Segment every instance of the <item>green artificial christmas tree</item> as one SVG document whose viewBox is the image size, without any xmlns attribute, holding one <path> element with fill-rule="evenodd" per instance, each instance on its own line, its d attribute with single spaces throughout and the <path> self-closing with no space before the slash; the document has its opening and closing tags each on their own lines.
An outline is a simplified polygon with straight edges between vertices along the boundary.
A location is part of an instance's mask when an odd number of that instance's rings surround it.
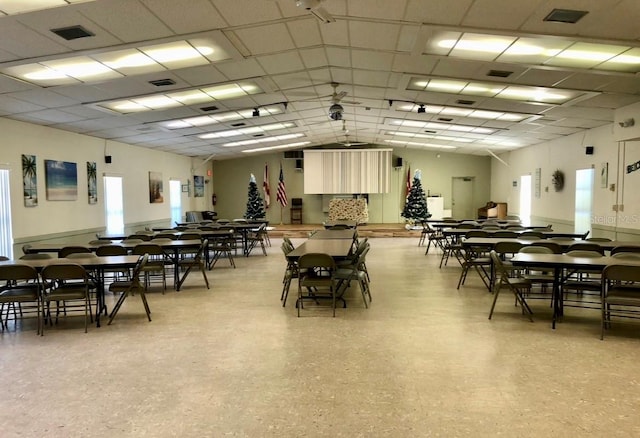
<svg viewBox="0 0 640 438">
<path fill-rule="evenodd" d="M 414 176 L 412 185 L 409 191 L 403 211 L 401 216 L 410 221 L 417 222 L 428 219 L 431 215 L 428 211 L 427 203 L 425 193 L 422 187 L 421 180 L 421 171 L 416 169 Z"/>
<path fill-rule="evenodd" d="M 265 217 L 264 203 L 259 193 L 258 186 L 257 187 L 255 176 L 251 174 L 248 190 L 248 199 L 247 203 L 246 212 L 243 217 L 246 219 L 261 219 Z"/>
</svg>

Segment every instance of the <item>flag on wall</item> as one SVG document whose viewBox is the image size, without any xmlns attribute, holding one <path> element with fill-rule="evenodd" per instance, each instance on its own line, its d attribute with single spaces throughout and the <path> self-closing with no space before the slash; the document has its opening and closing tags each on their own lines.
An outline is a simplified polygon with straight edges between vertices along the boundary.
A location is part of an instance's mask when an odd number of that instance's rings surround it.
<svg viewBox="0 0 640 438">
<path fill-rule="evenodd" d="M 265 162 L 265 166 L 263 180 L 264 201 L 264 205 L 265 209 L 268 209 L 270 205 L 270 191 L 268 173 L 268 166 Z"/>
<path fill-rule="evenodd" d="M 406 187 L 405 198 L 408 198 L 409 195 L 411 190 L 411 176 L 410 165 L 409 167 L 408 165 L 407 170 Z"/>
<path fill-rule="evenodd" d="M 285 184 L 283 174 L 282 167 L 280 164 L 280 168 L 279 181 L 277 191 L 277 203 L 278 201 L 282 208 L 283 207 L 287 206 L 288 204 Z"/>
</svg>

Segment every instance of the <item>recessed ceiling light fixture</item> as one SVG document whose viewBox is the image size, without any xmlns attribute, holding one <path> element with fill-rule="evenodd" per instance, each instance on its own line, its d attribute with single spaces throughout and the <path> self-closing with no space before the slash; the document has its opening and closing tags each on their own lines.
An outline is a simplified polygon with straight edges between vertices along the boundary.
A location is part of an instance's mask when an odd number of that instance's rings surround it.
<svg viewBox="0 0 640 438">
<path fill-rule="evenodd" d="M 91 82 L 101 80 L 203 65 L 207 65 L 213 62 L 229 59 L 230 55 L 211 39 L 197 38 L 166 43 L 98 53 L 89 55 L 68 57 L 9 67 L 0 69 L 1 73 L 44 87 Z"/>
<path fill-rule="evenodd" d="M 263 93 L 263 90 L 252 82 L 246 81 L 236 83 L 204 87 L 196 89 L 176 90 L 167 93 L 137 96 L 125 99 L 97 102 L 86 104 L 96 108 L 122 114 L 160 110 L 182 106 L 188 106 L 196 104 L 229 99 Z"/>
<path fill-rule="evenodd" d="M 251 109 L 243 109 L 241 110 L 216 113 L 202 116 L 198 116 L 187 118 L 168 120 L 157 123 L 164 128 L 172 130 L 177 129 L 190 128 L 198 126 L 204 126 L 209 125 L 249 119 L 253 117 L 253 113 Z M 272 115 L 281 114 L 284 112 L 283 107 L 279 104 L 260 107 L 263 114 Z M 217 111 L 218 107 L 212 107 Z M 200 109 L 205 111 L 205 108 Z"/>
<path fill-rule="evenodd" d="M 234 142 L 226 143 L 221 146 L 225 147 L 233 147 L 250 145 L 278 141 L 288 140 L 303 137 L 306 135 L 302 133 L 295 133 L 293 134 L 288 134 L 263 138 L 259 139 L 249 140 Z"/>
<path fill-rule="evenodd" d="M 482 110 L 449 106 L 437 105 L 429 105 L 431 104 L 425 106 L 425 112 L 429 114 L 483 119 L 518 122 L 528 119 L 541 117 L 536 115 L 523 113 L 515 113 L 496 111 Z M 416 104 L 410 103 L 397 106 L 396 110 L 400 111 L 413 112 L 417 110 Z M 448 121 L 452 120 L 444 120 Z"/>
<path fill-rule="evenodd" d="M 258 126 L 251 126 L 244 128 L 206 133 L 198 135 L 197 137 L 203 139 L 222 138 L 245 135 L 265 134 L 265 132 L 282 129 L 294 128 L 298 126 L 293 122 L 283 122 L 281 123 L 277 123 Z"/>
<path fill-rule="evenodd" d="M 244 150 L 240 152 L 247 153 L 262 152 L 267 151 L 285 149 L 294 148 L 307 145 L 311 143 L 310 141 L 306 141 L 302 142 L 298 142 L 281 145 L 275 146 L 264 147 L 260 148 Z"/>
</svg>

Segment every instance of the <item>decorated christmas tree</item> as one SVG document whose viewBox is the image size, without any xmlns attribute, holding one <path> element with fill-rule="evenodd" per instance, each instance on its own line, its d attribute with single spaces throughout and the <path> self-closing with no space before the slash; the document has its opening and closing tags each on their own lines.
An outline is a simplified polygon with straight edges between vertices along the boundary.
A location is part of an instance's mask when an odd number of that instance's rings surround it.
<svg viewBox="0 0 640 438">
<path fill-rule="evenodd" d="M 248 199 L 247 203 L 246 212 L 244 215 L 244 218 L 249 219 L 257 219 L 264 218 L 265 216 L 264 204 L 259 192 L 255 177 L 252 173 L 251 175 L 248 190 Z"/>
<path fill-rule="evenodd" d="M 426 197 L 421 182 L 421 171 L 416 169 L 414 176 L 412 185 L 409 191 L 403 211 L 401 215 L 408 220 L 416 222 L 427 219 L 432 216 L 428 211 Z"/>
</svg>

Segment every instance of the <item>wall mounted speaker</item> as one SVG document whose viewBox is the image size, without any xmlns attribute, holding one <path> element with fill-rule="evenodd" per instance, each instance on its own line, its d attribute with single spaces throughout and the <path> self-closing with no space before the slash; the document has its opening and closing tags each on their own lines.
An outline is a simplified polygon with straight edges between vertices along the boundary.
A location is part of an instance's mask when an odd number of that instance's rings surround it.
<svg viewBox="0 0 640 438">
<path fill-rule="evenodd" d="M 303 168 L 303 160 L 301 159 L 296 159 L 295 165 L 295 169 L 298 170 L 302 170 Z"/>
<path fill-rule="evenodd" d="M 105 158 L 105 163 L 108 164 L 112 163 L 112 156 L 108 155 L 106 155 Z"/>
<path fill-rule="evenodd" d="M 403 166 L 403 158 L 401 157 L 397 157 L 395 167 L 399 167 L 398 168 Z"/>
<path fill-rule="evenodd" d="M 594 147 L 592 146 L 586 146 L 585 151 L 586 155 L 593 155 L 594 151 Z"/>
</svg>

